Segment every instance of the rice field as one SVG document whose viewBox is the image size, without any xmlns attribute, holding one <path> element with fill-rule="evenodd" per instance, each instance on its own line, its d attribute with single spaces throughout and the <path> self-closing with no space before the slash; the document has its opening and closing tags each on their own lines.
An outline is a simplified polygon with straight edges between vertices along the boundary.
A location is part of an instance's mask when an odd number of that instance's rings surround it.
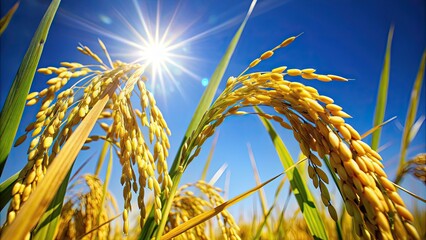
<svg viewBox="0 0 426 240">
<path fill-rule="evenodd" d="M 254 32 L 250 25 L 267 27 L 255 20 L 273 16 L 274 11 L 295 7 L 290 3 L 246 1 L 239 15 L 226 21 L 223 15 L 211 15 L 207 22 L 217 26 L 183 40 L 183 35 L 171 35 L 182 11 L 189 9 L 196 13 L 201 7 L 193 2 L 183 2 L 168 12 L 164 2 L 131 1 L 127 3 L 141 22 L 135 24 L 116 8 L 115 14 L 90 14 L 90 9 L 73 16 L 70 3 L 53 0 L 48 3 L 34 3 L 45 7 L 23 56 L 16 68 L 18 72 L 1 87 L 2 106 L 0 116 L 0 184 L 1 204 L 0 239 L 426 239 L 425 183 L 426 177 L 424 87 L 423 83 L 426 64 L 425 36 L 413 37 L 423 48 L 409 63 L 415 62 L 402 85 L 395 91 L 393 55 L 401 37 L 398 33 L 399 22 L 386 28 L 387 36 L 380 41 L 384 51 L 380 58 L 377 79 L 354 79 L 352 68 L 315 58 L 318 69 L 310 61 L 316 49 L 297 52 L 311 29 L 293 34 L 293 29 L 279 33 L 280 40 L 272 44 L 259 33 Z M 3 51 L 24 17 L 20 11 L 28 11 L 30 3 L 2 4 L 0 31 Z M 185 51 L 196 51 L 198 42 L 206 36 L 224 47 L 219 55 L 213 51 L 210 56 L 217 60 L 211 68 L 210 77 L 200 79 L 198 71 L 203 69 L 202 61 L 195 55 L 184 55 Z M 55 41 L 79 38 L 73 51 L 52 51 Z M 136 35 L 139 42 L 125 36 L 115 24 L 120 18 L 128 31 Z M 190 92 L 195 88 L 178 79 L 197 78 L 199 95 Z M 408 97 L 405 106 L 397 105 L 397 94 Z M 218 32 L 228 28 L 231 33 L 222 40 Z M 112 40 L 136 49 L 127 52 Z M 199 70 L 191 69 L 190 60 L 199 63 Z M 86 42 L 84 31 L 97 36 Z M 187 97 L 193 109 L 178 101 Z M 167 16 L 171 19 L 166 27 L 159 25 Z M 328 44 L 324 48 L 340 48 L 339 44 Z M 100 26 L 84 18 L 97 18 Z M 2 62 L 2 73 L 11 64 Z M 57 18 L 67 24 L 56 27 Z M 192 23 L 188 29 L 197 29 L 198 23 Z M 238 141 L 250 135 L 251 142 Z M 365 109 L 372 109 L 370 116 L 363 113 Z M 65 35 L 77 31 L 78 35 Z"/>
</svg>

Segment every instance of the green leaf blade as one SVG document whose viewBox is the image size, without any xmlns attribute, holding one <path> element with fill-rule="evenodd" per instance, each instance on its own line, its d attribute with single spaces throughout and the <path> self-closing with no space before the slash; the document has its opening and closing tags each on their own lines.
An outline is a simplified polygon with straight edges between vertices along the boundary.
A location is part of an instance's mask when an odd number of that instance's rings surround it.
<svg viewBox="0 0 426 240">
<path fill-rule="evenodd" d="M 386 109 L 388 90 L 389 82 L 390 71 L 391 53 L 391 48 L 393 36 L 394 28 L 395 27 L 391 26 L 388 35 L 386 50 L 383 67 L 382 69 L 381 76 L 376 103 L 375 115 L 374 117 L 373 126 L 377 126 L 381 124 L 384 120 L 385 113 Z M 371 149 L 377 150 L 379 146 L 381 131 L 380 127 L 372 134 L 371 145 Z"/>
<path fill-rule="evenodd" d="M 293 169 L 286 171 L 286 173 L 289 179 L 291 187 L 296 198 L 305 220 L 311 233 L 314 238 L 324 239 L 328 239 L 324 224 L 316 207 L 313 195 L 309 189 L 305 181 L 301 176 L 297 168 L 293 168 Z M 285 170 L 292 168 L 294 164 L 294 162 L 283 141 L 278 135 L 270 122 L 266 119 L 259 117 L 264 126 L 268 133 L 274 145 L 281 162 Z M 259 107 L 255 107 L 256 112 L 262 112 Z"/>
<path fill-rule="evenodd" d="M 29 92 L 36 69 L 44 47 L 50 27 L 60 3 L 60 0 L 53 0 L 40 23 L 21 64 L 16 75 L 4 105 L 0 113 L 0 175 L 1 175 L 8 156 L 13 144 L 14 139 L 18 129 L 25 106 L 27 96 Z"/>
</svg>

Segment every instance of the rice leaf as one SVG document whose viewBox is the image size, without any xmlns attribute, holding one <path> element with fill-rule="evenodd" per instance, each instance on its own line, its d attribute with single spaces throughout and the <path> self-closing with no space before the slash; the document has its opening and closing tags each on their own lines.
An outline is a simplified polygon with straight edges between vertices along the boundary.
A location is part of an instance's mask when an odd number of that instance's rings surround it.
<svg viewBox="0 0 426 240">
<path fill-rule="evenodd" d="M 424 51 L 422 57 L 418 72 L 412 89 L 411 96 L 404 127 L 400 153 L 400 161 L 397 176 L 395 180 L 397 184 L 401 181 L 402 177 L 401 173 L 404 167 L 406 160 L 406 155 L 410 142 L 413 137 L 410 136 L 413 129 L 413 125 L 416 117 L 418 106 L 420 98 L 421 89 L 424 77 L 426 61 L 426 51 Z"/>
<path fill-rule="evenodd" d="M 308 227 L 313 237 L 323 239 L 328 239 L 327 233 L 326 233 L 324 225 L 317 208 L 315 205 L 314 197 L 307 185 L 305 181 L 301 176 L 298 170 L 295 168 L 290 171 L 286 171 L 288 177 L 290 182 L 291 187 L 296 198 L 300 209 L 304 217 Z M 284 143 L 281 138 L 280 138 L 271 124 L 266 118 L 259 117 L 266 129 L 270 136 L 279 157 L 283 166 L 286 170 L 293 166 L 294 162 Z M 256 112 L 260 113 L 262 112 L 259 107 L 255 107 Z"/>
<path fill-rule="evenodd" d="M 211 104 L 220 82 L 223 76 L 231 58 L 246 24 L 256 4 L 257 0 L 253 0 L 244 20 L 235 34 L 228 47 L 224 55 L 215 70 L 205 91 L 202 96 L 185 134 L 175 158 L 169 172 L 169 174 L 173 182 L 169 197 L 162 200 L 163 206 L 162 218 L 156 236 L 158 240 L 161 236 L 167 221 L 169 211 L 171 210 L 172 201 L 183 173 L 182 171 L 179 171 L 179 160 L 184 142 L 198 126 L 203 115 L 207 111 Z M 154 219 L 154 213 L 152 209 L 148 216 L 144 227 L 138 239 L 149 239 L 157 229 Z"/>
<path fill-rule="evenodd" d="M 219 135 L 219 132 L 215 134 L 215 137 L 212 143 L 206 163 L 203 169 L 202 174 L 200 180 L 201 180 L 205 181 L 210 164 L 212 159 L 215 148 L 216 147 Z"/>
<path fill-rule="evenodd" d="M 108 141 L 104 141 L 103 147 L 96 166 L 95 173 L 96 177 L 97 175 L 98 177 L 100 172 L 104 161 L 108 150 L 108 146 L 110 145 Z"/>
<path fill-rule="evenodd" d="M 0 37 L 2 34 L 6 29 L 15 12 L 19 6 L 19 2 L 16 2 L 13 7 L 7 12 L 5 16 L 3 16 L 0 20 Z"/>
<path fill-rule="evenodd" d="M 253 152 L 251 147 L 250 144 L 247 144 L 249 156 L 250 160 L 254 175 L 255 181 L 257 185 L 260 185 L 261 182 L 259 173 L 257 167 Z M 264 214 L 266 214 L 268 210 L 267 209 L 268 204 L 267 204 L 265 192 L 264 193 L 263 189 L 260 189 L 259 192 L 259 196 L 263 213 Z"/>
<path fill-rule="evenodd" d="M 210 106 L 213 100 L 214 96 L 223 76 L 231 58 L 239 40 L 247 21 L 251 14 L 256 4 L 257 0 L 253 0 L 244 20 L 230 43 L 224 55 L 219 63 L 210 79 L 209 83 L 198 105 L 188 128 L 185 135 L 188 138 L 194 129 L 198 126 L 203 115 L 207 110 Z"/>
<path fill-rule="evenodd" d="M 162 240 L 167 240 L 177 236 L 182 233 L 202 223 L 215 216 L 221 212 L 225 209 L 237 203 L 246 198 L 264 186 L 277 178 L 283 174 L 283 172 L 265 182 L 235 197 L 230 200 L 225 202 L 218 206 L 213 209 L 203 213 L 189 220 L 175 228 L 170 231 L 160 238 Z"/>
<path fill-rule="evenodd" d="M 261 234 L 264 227 L 267 223 L 267 220 L 270 215 L 271 214 L 274 207 L 274 206 L 275 205 L 271 206 L 269 210 L 265 213 L 264 214 L 263 219 L 261 223 L 257 228 L 257 231 L 253 239 L 257 240 L 260 239 L 261 239 Z M 267 231 L 270 232 L 272 231 Z"/>
<path fill-rule="evenodd" d="M 13 222 L 4 228 L 2 236 L 3 239 L 24 239 L 26 235 L 39 221 L 43 214 L 57 194 L 57 192 L 71 168 L 80 150 L 95 124 L 99 116 L 109 99 L 109 95 L 106 95 L 96 103 L 71 136 L 66 142 L 58 154 L 49 167 L 43 180 L 38 185 L 27 201 L 23 206 Z"/>
<path fill-rule="evenodd" d="M 37 240 L 41 240 L 54 239 L 56 232 L 57 224 L 59 223 L 60 217 L 62 210 L 63 200 L 65 196 L 67 188 L 67 184 L 61 184 L 52 201 L 45 213 L 41 216 L 39 223 L 35 229 L 32 233 L 32 238 L 30 239 Z M 65 179 L 69 179 L 71 171 L 70 169 Z"/>
<path fill-rule="evenodd" d="M 381 74 L 380 84 L 379 85 L 374 119 L 373 126 L 377 126 L 381 124 L 384 120 L 385 111 L 386 109 L 387 99 L 389 80 L 390 70 L 391 52 L 391 48 L 394 29 L 394 26 L 392 25 L 388 33 L 388 36 L 385 56 L 384 63 Z M 379 129 L 372 134 L 371 144 L 371 148 L 375 150 L 379 147 L 380 137 L 381 133 L 381 129 Z"/>
<path fill-rule="evenodd" d="M 247 144 L 248 151 L 250 160 L 254 175 L 255 181 L 257 185 L 260 185 L 261 182 L 259 173 L 257 167 L 253 152 L 250 144 Z M 266 200 L 266 195 L 263 189 L 260 189 L 258 193 L 259 193 L 259 199 L 261 204 L 263 216 L 263 221 L 266 221 L 267 217 L 268 216 L 269 216 L 271 209 L 270 210 L 266 209 L 268 208 L 267 198 Z M 272 231 L 271 228 L 271 227 L 267 222 L 261 225 L 267 224 L 267 226 L 270 233 Z M 261 230 L 263 227 L 262 225 L 262 227 Z"/>
<path fill-rule="evenodd" d="M 27 95 L 28 95 L 37 66 L 49 31 L 50 26 L 60 3 L 60 0 L 53 0 L 40 23 L 15 77 L 11 88 L 8 94 L 3 107 L 0 113 L 0 175 L 1 175 L 5 164 L 13 143 L 24 109 Z"/>
<path fill-rule="evenodd" d="M 16 172 L 13 176 L 10 177 L 0 184 L 0 211 L 4 210 L 3 209 L 7 204 L 11 198 L 12 196 L 11 192 L 14 185 L 19 176 L 20 172 Z"/>
<path fill-rule="evenodd" d="M 409 143 L 410 142 L 415 138 L 417 134 L 424 122 L 426 118 L 425 115 L 422 115 L 412 126 L 408 139 L 409 139 Z"/>
<path fill-rule="evenodd" d="M 113 163 L 113 154 L 112 147 L 109 143 L 110 147 L 109 159 L 105 176 L 105 178 L 103 186 L 103 191 L 101 201 L 98 212 L 98 217 L 97 222 L 98 220 L 98 226 L 101 220 L 102 212 L 103 210 L 104 212 L 104 207 L 106 196 L 107 198 L 108 191 L 108 187 L 111 176 Z"/>
</svg>

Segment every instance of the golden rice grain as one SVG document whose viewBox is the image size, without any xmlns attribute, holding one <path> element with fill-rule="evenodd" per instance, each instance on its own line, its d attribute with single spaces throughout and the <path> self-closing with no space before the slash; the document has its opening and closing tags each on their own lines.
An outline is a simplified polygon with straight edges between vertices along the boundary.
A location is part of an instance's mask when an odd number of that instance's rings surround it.
<svg viewBox="0 0 426 240">
<path fill-rule="evenodd" d="M 52 72 L 50 69 L 44 68 L 40 68 L 36 71 L 39 73 L 48 75 L 53 73 Z"/>
<path fill-rule="evenodd" d="M 260 59 L 256 59 L 254 60 L 250 63 L 249 68 L 252 68 L 256 66 L 261 60 Z"/>
<path fill-rule="evenodd" d="M 327 77 L 331 78 L 332 80 L 341 81 L 348 81 L 348 79 L 340 76 L 329 74 L 327 74 Z"/>
<path fill-rule="evenodd" d="M 279 46 L 281 47 L 285 47 L 292 43 L 296 38 L 295 36 L 288 38 L 283 41 Z"/>
<path fill-rule="evenodd" d="M 414 221 L 414 218 L 412 214 L 404 207 L 400 205 L 395 205 L 397 211 L 400 216 L 407 220 L 411 222 Z"/>
<path fill-rule="evenodd" d="M 331 145 L 336 149 L 338 149 L 341 143 L 340 144 L 340 139 L 338 137 L 333 131 L 329 131 L 328 135 L 328 139 Z"/>
<path fill-rule="evenodd" d="M 349 130 L 343 125 L 337 125 L 336 127 L 340 134 L 342 135 L 343 139 L 347 140 L 348 142 L 352 137 L 352 136 Z"/>
<path fill-rule="evenodd" d="M 25 135 L 20 136 L 16 141 L 14 145 L 14 147 L 16 147 L 23 143 L 26 139 L 27 138 L 27 134 L 23 134 Z"/>
<path fill-rule="evenodd" d="M 319 100 L 324 103 L 326 104 L 330 104 L 334 103 L 334 100 L 332 98 L 322 95 L 321 94 L 318 98 L 318 100 Z"/>
<path fill-rule="evenodd" d="M 330 116 L 328 120 L 334 125 L 343 125 L 345 123 L 344 119 L 338 116 Z"/>
<path fill-rule="evenodd" d="M 300 73 L 302 73 L 300 69 L 289 69 L 285 72 L 290 76 L 298 76 L 302 74 Z"/>
<path fill-rule="evenodd" d="M 273 73 L 280 73 L 284 72 L 287 68 L 286 66 L 283 66 L 276 68 L 271 71 Z"/>
<path fill-rule="evenodd" d="M 317 79 L 320 81 L 325 82 L 329 82 L 333 80 L 329 77 L 325 75 L 317 74 Z"/>
<path fill-rule="evenodd" d="M 327 208 L 330 215 L 333 220 L 337 222 L 338 220 L 337 212 L 336 212 L 335 208 L 331 205 L 330 204 Z"/>
<path fill-rule="evenodd" d="M 308 73 L 302 72 L 301 77 L 308 80 L 317 79 L 318 75 L 313 73 Z"/>
<path fill-rule="evenodd" d="M 26 106 L 30 106 L 34 105 L 38 102 L 38 98 L 33 98 L 27 102 L 26 105 Z"/>
<path fill-rule="evenodd" d="M 273 51 L 268 51 L 264 53 L 263 53 L 260 58 L 262 60 L 264 60 L 271 57 L 274 53 Z"/>
</svg>

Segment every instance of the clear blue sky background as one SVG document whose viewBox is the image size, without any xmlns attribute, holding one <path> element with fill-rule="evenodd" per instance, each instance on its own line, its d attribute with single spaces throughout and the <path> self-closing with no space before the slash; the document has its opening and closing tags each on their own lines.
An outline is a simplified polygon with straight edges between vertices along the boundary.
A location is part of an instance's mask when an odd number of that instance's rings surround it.
<svg viewBox="0 0 426 240">
<path fill-rule="evenodd" d="M 396 120 L 384 127 L 380 144 L 389 146 L 382 151 L 385 168 L 390 178 L 394 177 L 398 161 L 401 137 L 411 90 L 419 66 L 421 55 L 426 46 L 426 4 L 424 0 L 336 1 L 288 1 L 260 0 L 247 24 L 224 78 L 236 76 L 254 59 L 286 38 L 303 32 L 304 34 L 288 47 L 279 51 L 269 60 L 261 63 L 255 70 L 268 70 L 283 65 L 293 68 L 314 67 L 321 73 L 330 73 L 344 76 L 355 80 L 344 83 L 340 82 L 327 83 L 299 80 L 303 83 L 316 87 L 320 93 L 331 97 L 354 117 L 347 121 L 362 133 L 372 127 L 376 94 L 383 62 L 388 31 L 393 23 L 395 28 L 392 50 L 391 70 L 386 119 L 397 116 Z M 176 41 L 197 37 L 174 52 L 188 56 L 188 58 L 176 60 L 194 74 L 190 75 L 174 67 L 170 66 L 180 90 L 166 78 L 165 88 L 160 91 L 156 89 L 156 99 L 172 132 L 170 162 L 172 160 L 204 89 L 202 79 L 210 77 L 250 5 L 250 1 L 207 1 L 203 0 L 177 1 L 160 1 L 161 23 L 167 24 L 176 9 L 176 17 L 171 26 L 170 34 L 178 34 Z M 75 49 L 79 42 L 100 53 L 97 43 L 98 36 L 104 41 L 114 59 L 134 61 L 135 48 L 108 36 L 107 32 L 135 42 L 139 41 L 123 21 L 122 16 L 136 28 L 142 30 L 138 16 L 132 1 L 105 1 L 63 1 L 51 28 L 39 66 L 56 66 L 62 61 L 93 62 Z M 247 143 L 251 144 L 262 179 L 265 180 L 283 171 L 271 142 L 256 116 L 230 117 L 220 128 L 220 134 L 208 178 L 226 162 L 230 176 L 229 196 L 234 196 L 255 185 L 247 149 Z M 32 1 L 24 0 L 0 40 L 0 106 L 3 104 L 16 72 L 32 37 L 50 1 L 44 0 Z M 12 150 L 1 181 L 23 167 L 26 161 L 28 142 Z M 193 182 L 199 179 L 211 144 L 211 140 L 206 143 L 201 155 L 190 165 L 181 183 Z M 409 157 L 425 151 L 426 127 L 422 126 L 408 153 Z M 120 203 L 122 202 L 119 178 L 121 172 L 117 158 L 114 164 L 114 177 L 110 185 Z M 149 0 L 140 4 L 145 17 L 155 24 L 156 1 Z M 29 107 L 25 111 L 18 134 L 22 134 L 26 125 L 33 121 L 37 108 Z M 424 197 L 426 192 L 423 184 L 412 184 L 413 178 L 406 178 L 402 185 Z M 295 158 L 299 150 L 289 131 L 279 130 Z M 46 77 L 36 74 L 31 91 L 38 91 L 45 87 Z M 423 84 L 419 108 L 418 117 L 425 114 L 425 87 Z M 14 4 L 15 0 L 2 0 L 1 7 L 1 16 Z M 83 154 L 76 162 L 78 167 L 100 145 L 94 145 L 90 153 Z M 271 203 L 277 182 L 265 188 Z M 95 159 L 84 170 L 88 172 L 94 172 Z M 216 184 L 220 187 L 224 186 L 226 172 Z M 254 199 L 249 199 L 241 208 L 250 208 Z M 224 87 L 225 81 L 220 86 L 221 91 Z"/>
</svg>

